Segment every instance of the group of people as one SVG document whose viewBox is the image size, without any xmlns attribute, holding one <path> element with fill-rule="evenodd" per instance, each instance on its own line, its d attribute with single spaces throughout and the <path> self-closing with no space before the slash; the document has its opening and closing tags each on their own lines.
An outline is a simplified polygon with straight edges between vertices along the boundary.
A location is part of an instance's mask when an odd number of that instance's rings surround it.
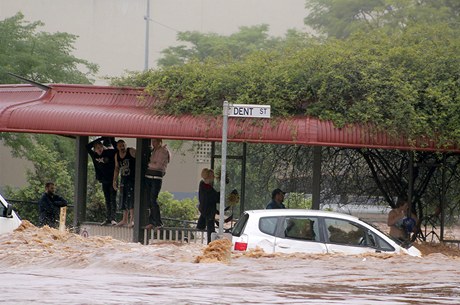
<svg viewBox="0 0 460 305">
<path fill-rule="evenodd" d="M 97 181 L 101 183 L 106 209 L 105 219 L 100 225 L 126 226 L 130 227 L 134 226 L 134 190 L 136 159 L 136 149 L 132 147 L 127 147 L 126 142 L 121 139 L 117 141 L 112 137 L 100 137 L 87 144 L 86 148 L 93 162 Z M 155 138 L 151 142 L 151 153 L 145 175 L 146 186 L 149 197 L 149 222 L 146 228 L 151 229 L 163 226 L 158 200 L 158 196 L 161 190 L 162 184 L 171 155 L 166 145 L 162 144 L 162 139 Z M 66 200 L 55 193 L 56 187 L 52 181 L 45 184 L 45 191 L 39 201 L 39 226 L 47 225 L 56 228 L 58 219 L 59 209 L 68 204 Z M 116 213 L 117 209 L 116 198 L 118 190 L 121 190 L 120 207 L 123 214 L 121 221 L 116 222 Z M 120 176 L 120 183 L 117 182 Z"/>
<path fill-rule="evenodd" d="M 125 141 L 121 139 L 115 142 L 115 138 L 105 138 L 101 137 L 87 144 L 87 150 L 92 159 L 95 169 L 96 179 L 101 183 L 106 205 L 106 218 L 101 225 L 134 226 L 134 184 L 135 178 L 136 148 L 127 147 Z M 162 184 L 171 155 L 166 145 L 162 145 L 162 139 L 152 139 L 151 153 L 146 171 L 144 176 L 149 197 L 149 217 L 147 229 L 163 227 L 158 199 Z M 202 179 L 199 184 L 198 197 L 199 201 L 198 208 L 200 215 L 196 228 L 203 230 L 206 228 L 208 244 L 211 240 L 211 236 L 215 229 L 215 217 L 217 213 L 217 204 L 220 200 L 220 193 L 214 187 L 215 176 L 213 169 L 203 168 L 201 175 Z M 395 208 L 389 213 L 387 223 L 390 228 L 390 235 L 403 241 L 407 241 L 411 233 L 416 231 L 417 216 L 413 213 L 409 216 L 409 203 L 404 200 L 398 200 Z M 46 225 L 55 228 L 59 208 L 67 205 L 67 201 L 54 193 L 56 188 L 54 183 L 50 182 L 45 185 L 45 191 L 39 201 L 39 222 L 41 226 Z M 277 188 L 272 191 L 271 201 L 267 204 L 266 209 L 285 209 L 284 201 L 285 193 L 281 189 Z M 119 189 L 123 190 L 120 201 L 123 217 L 120 222 L 116 222 L 116 194 Z M 120 184 L 117 183 L 120 175 Z"/>
<path fill-rule="evenodd" d="M 113 138 L 105 138 L 101 137 L 87 144 L 86 148 L 92 159 L 95 169 L 96 179 L 101 183 L 105 201 L 106 209 L 106 218 L 101 225 L 134 226 L 134 188 L 136 161 L 136 149 L 132 147 L 127 147 L 126 142 L 121 139 L 117 141 Z M 170 161 L 171 155 L 166 145 L 163 145 L 161 139 L 152 139 L 151 153 L 145 175 L 145 179 L 149 197 L 149 224 L 145 227 L 149 229 L 163 226 L 158 200 L 158 196 L 162 186 L 162 180 L 165 175 L 167 166 Z M 116 196 L 119 189 L 121 190 L 120 206 L 123 214 L 121 222 L 116 222 Z M 120 183 L 117 182 L 120 175 Z"/>
<path fill-rule="evenodd" d="M 197 229 L 203 230 L 206 229 L 207 233 L 207 238 L 208 244 L 211 240 L 211 236 L 215 231 L 216 222 L 215 224 L 215 218 L 218 213 L 217 208 L 217 204 L 220 200 L 220 193 L 214 187 L 214 183 L 215 177 L 213 169 L 204 168 L 201 173 L 202 179 L 199 184 L 198 199 L 199 199 L 198 208 L 200 215 L 197 224 Z M 277 188 L 272 191 L 272 199 L 265 209 L 283 209 L 286 207 L 283 203 L 285 194 L 281 189 Z M 232 193 L 237 191 L 233 190 Z M 225 183 L 228 183 L 227 179 Z"/>
</svg>

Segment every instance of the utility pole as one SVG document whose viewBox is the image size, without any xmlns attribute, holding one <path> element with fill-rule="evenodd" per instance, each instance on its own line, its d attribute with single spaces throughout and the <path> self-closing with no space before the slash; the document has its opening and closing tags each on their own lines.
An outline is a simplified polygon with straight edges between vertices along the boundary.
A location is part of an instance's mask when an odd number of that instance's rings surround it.
<svg viewBox="0 0 460 305">
<path fill-rule="evenodd" d="M 146 23 L 145 38 L 145 54 L 144 71 L 147 71 L 149 68 L 149 33 L 150 13 L 150 0 L 147 0 L 146 14 L 144 17 Z"/>
</svg>

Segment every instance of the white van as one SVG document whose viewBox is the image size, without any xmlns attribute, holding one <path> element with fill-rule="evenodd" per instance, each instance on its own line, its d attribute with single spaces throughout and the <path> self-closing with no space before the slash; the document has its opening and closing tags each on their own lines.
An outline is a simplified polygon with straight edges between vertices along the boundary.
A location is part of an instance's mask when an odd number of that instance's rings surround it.
<svg viewBox="0 0 460 305">
<path fill-rule="evenodd" d="M 0 234 L 8 233 L 13 231 L 20 226 L 21 222 L 21 221 L 17 215 L 12 209 L 12 205 L 8 204 L 4 198 L 0 195 Z"/>
</svg>

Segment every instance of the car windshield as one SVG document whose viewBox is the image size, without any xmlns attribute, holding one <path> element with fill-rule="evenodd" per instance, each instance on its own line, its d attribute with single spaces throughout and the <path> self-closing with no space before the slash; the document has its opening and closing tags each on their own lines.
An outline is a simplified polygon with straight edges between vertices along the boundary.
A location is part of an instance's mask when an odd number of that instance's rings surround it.
<svg viewBox="0 0 460 305">
<path fill-rule="evenodd" d="M 393 237 L 387 233 L 382 231 L 377 227 L 373 224 L 366 221 L 362 219 L 359 219 L 363 222 L 369 225 L 392 240 L 393 241 L 398 245 L 402 247 L 407 248 L 411 247 L 413 245 L 409 242 L 404 242 L 398 239 Z"/>
</svg>

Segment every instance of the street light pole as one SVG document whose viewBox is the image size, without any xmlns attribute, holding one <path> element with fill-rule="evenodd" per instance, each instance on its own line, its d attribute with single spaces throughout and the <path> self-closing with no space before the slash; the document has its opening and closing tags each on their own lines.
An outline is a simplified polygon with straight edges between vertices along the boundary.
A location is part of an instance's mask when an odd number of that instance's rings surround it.
<svg viewBox="0 0 460 305">
<path fill-rule="evenodd" d="M 146 21 L 145 40 L 145 54 L 144 71 L 147 71 L 149 67 L 149 32 L 150 12 L 150 0 L 147 0 L 146 14 L 144 17 L 145 21 Z"/>
</svg>

